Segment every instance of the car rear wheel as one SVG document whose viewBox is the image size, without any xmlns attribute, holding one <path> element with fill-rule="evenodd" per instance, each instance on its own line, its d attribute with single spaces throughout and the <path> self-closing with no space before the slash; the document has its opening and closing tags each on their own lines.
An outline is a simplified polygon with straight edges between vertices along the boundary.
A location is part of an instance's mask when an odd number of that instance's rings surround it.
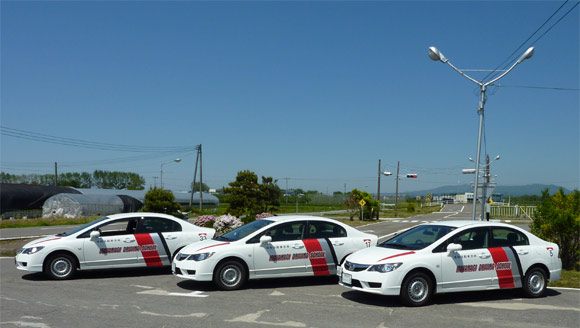
<svg viewBox="0 0 580 328">
<path fill-rule="evenodd" d="M 214 273 L 214 282 L 220 289 L 225 290 L 235 290 L 241 288 L 247 279 L 247 275 L 244 266 L 238 261 L 233 260 L 231 261 L 227 261 L 219 265 Z"/>
<path fill-rule="evenodd" d="M 415 307 L 424 305 L 430 300 L 433 288 L 432 287 L 432 282 L 429 276 L 423 273 L 418 272 L 413 274 L 406 278 L 401 289 L 400 296 L 402 303 L 406 305 Z"/>
<path fill-rule="evenodd" d="M 523 291 L 526 296 L 532 298 L 540 297 L 544 294 L 547 284 L 547 276 L 545 272 L 542 268 L 537 267 L 531 269 L 525 276 L 523 283 Z"/>
<path fill-rule="evenodd" d="M 75 275 L 77 267 L 76 260 L 73 256 L 65 253 L 58 253 L 50 256 L 45 262 L 44 269 L 44 273 L 48 275 L 51 278 L 57 280 L 62 280 L 71 279 Z"/>
</svg>

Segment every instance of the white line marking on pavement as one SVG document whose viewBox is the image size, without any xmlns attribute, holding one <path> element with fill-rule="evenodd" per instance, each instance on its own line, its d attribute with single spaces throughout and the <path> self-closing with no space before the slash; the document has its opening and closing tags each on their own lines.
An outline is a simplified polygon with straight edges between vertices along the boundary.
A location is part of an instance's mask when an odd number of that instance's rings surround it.
<svg viewBox="0 0 580 328">
<path fill-rule="evenodd" d="M 255 313 L 252 313 L 229 320 L 224 320 L 227 322 L 240 322 L 254 324 L 260 324 L 276 326 L 293 327 L 306 327 L 306 324 L 300 322 L 292 321 L 280 322 L 282 323 L 270 322 L 258 321 L 262 314 L 271 310 L 263 310 Z"/>
<path fill-rule="evenodd" d="M 207 313 L 193 313 L 184 315 L 164 314 L 150 312 L 146 311 L 142 311 L 141 314 L 153 316 L 169 317 L 180 318 L 185 318 L 189 317 L 202 318 L 208 315 Z"/>
</svg>

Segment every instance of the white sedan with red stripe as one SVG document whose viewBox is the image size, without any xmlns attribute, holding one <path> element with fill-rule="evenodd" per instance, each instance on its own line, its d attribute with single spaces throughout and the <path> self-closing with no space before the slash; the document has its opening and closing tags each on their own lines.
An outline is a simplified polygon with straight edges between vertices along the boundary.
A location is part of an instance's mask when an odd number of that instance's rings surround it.
<svg viewBox="0 0 580 328">
<path fill-rule="evenodd" d="M 47 237 L 32 241 L 19 250 L 15 258 L 16 269 L 34 272 L 43 272 L 53 279 L 71 279 L 78 270 L 136 267 L 143 267 L 168 266 L 177 252 L 186 245 L 214 238 L 215 229 L 199 227 L 185 221 L 169 215 L 143 212 L 144 213 L 129 213 L 106 216 L 79 227 L 69 232 Z"/>
<path fill-rule="evenodd" d="M 178 277 L 200 281 L 212 281 L 222 290 L 232 290 L 241 288 L 247 279 L 328 275 L 335 275 L 340 264 L 348 255 L 362 249 L 377 245 L 377 236 L 359 231 L 336 220 L 310 216 L 285 216 L 281 217 L 271 217 L 254 221 L 232 231 L 208 241 L 187 246 L 178 253 L 172 266 L 173 273 Z"/>
<path fill-rule="evenodd" d="M 349 256 L 339 270 L 340 285 L 364 292 L 386 295 L 398 295 L 404 304 L 410 306 L 421 306 L 427 303 L 433 294 L 462 291 L 471 291 L 513 288 L 521 288 L 527 297 L 539 297 L 543 295 L 548 282 L 560 279 L 562 267 L 558 245 L 545 241 L 522 229 L 508 224 L 474 221 L 444 221 L 416 226 L 372 248 L 361 251 Z"/>
</svg>

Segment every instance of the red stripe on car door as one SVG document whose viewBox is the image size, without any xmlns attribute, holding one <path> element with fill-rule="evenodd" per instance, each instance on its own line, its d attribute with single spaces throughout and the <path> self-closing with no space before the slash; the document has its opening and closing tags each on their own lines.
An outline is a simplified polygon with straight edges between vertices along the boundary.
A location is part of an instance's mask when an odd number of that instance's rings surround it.
<svg viewBox="0 0 580 328">
<path fill-rule="evenodd" d="M 509 260 L 506 253 L 504 249 L 500 247 L 490 248 L 488 249 L 490 252 L 495 265 L 496 265 L 496 272 L 498 279 L 500 289 L 501 288 L 513 288 L 515 287 L 512 269 L 497 270 L 497 264 L 503 262 L 508 262 Z"/>
<path fill-rule="evenodd" d="M 303 242 L 309 255 L 309 259 L 313 269 L 314 275 L 330 275 L 329 269 L 327 263 L 325 256 L 315 258 L 311 258 L 313 252 L 321 252 L 323 251 L 321 246 L 319 240 L 315 239 L 306 239 L 308 240 L 303 240 Z"/>
<path fill-rule="evenodd" d="M 144 259 L 147 266 L 161 266 L 163 265 L 158 252 L 155 248 L 155 250 L 141 250 L 141 254 L 142 254 Z M 153 245 L 154 243 L 152 237 L 148 234 L 135 234 L 136 241 L 140 247 L 147 245 Z"/>
</svg>

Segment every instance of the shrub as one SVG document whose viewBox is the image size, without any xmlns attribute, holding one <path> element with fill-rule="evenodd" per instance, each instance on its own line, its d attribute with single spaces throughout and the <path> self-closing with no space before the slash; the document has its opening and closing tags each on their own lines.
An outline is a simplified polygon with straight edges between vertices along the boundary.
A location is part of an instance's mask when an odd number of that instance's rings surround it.
<svg viewBox="0 0 580 328">
<path fill-rule="evenodd" d="M 216 231 L 216 233 L 221 233 L 219 234 L 225 233 L 239 227 L 243 225 L 242 221 L 238 218 L 234 216 L 228 214 L 217 217 L 215 220 L 213 227 Z"/>
<path fill-rule="evenodd" d="M 182 208 L 179 204 L 175 202 L 175 198 L 172 192 L 162 189 L 158 188 L 154 188 L 149 190 L 145 196 L 144 206 L 141 210 L 142 212 L 146 212 L 165 213 L 180 217 L 180 213 L 178 211 Z"/>
<path fill-rule="evenodd" d="M 274 215 L 270 213 L 262 212 L 264 213 L 256 214 L 256 220 L 264 219 L 265 218 L 269 217 L 273 217 Z"/>
<path fill-rule="evenodd" d="M 210 215 L 204 215 L 197 217 L 193 224 L 201 227 L 213 227 L 214 224 L 216 219 L 214 216 Z"/>
</svg>

